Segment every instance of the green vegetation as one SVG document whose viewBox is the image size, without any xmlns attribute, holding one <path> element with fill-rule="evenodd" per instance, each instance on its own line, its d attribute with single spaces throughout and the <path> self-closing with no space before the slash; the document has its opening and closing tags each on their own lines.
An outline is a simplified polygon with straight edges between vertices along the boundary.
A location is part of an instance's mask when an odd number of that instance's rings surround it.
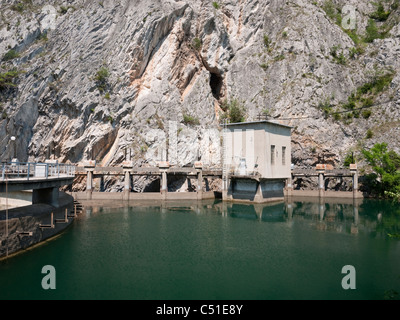
<svg viewBox="0 0 400 320">
<path fill-rule="evenodd" d="M 342 19 L 341 12 L 335 5 L 331 0 L 328 0 L 323 3 L 322 8 L 330 19 L 334 21 L 339 25 L 341 24 Z"/>
<path fill-rule="evenodd" d="M 270 117 L 271 116 L 270 112 L 271 113 L 269 109 L 265 108 L 262 110 L 262 115 L 266 118 Z"/>
<path fill-rule="evenodd" d="M 325 12 L 328 17 L 335 23 L 342 28 L 343 32 L 347 33 L 348 35 L 353 41 L 356 46 L 356 49 L 358 54 L 363 52 L 363 44 L 371 43 L 376 39 L 382 39 L 386 37 L 393 26 L 393 22 L 388 24 L 387 21 L 392 11 L 386 11 L 382 0 L 377 3 L 372 3 L 376 6 L 376 10 L 369 15 L 370 18 L 366 27 L 365 34 L 363 37 L 358 36 L 356 29 L 343 29 L 342 24 L 342 17 L 341 8 L 336 5 L 332 0 L 326 0 L 321 7 Z M 391 10 L 396 10 L 398 6 L 397 0 L 394 0 L 390 6 Z M 356 52 L 351 53 L 351 58 L 354 58 Z M 382 23 L 379 27 L 376 24 L 376 22 Z M 387 0 L 386 2 L 391 2 Z"/>
<path fill-rule="evenodd" d="M 216 1 L 212 2 L 213 7 L 218 10 L 219 8 L 220 10 L 220 4 L 219 6 L 218 2 L 214 2 Z"/>
<path fill-rule="evenodd" d="M 268 36 L 266 35 L 264 35 L 263 38 L 264 46 L 269 49 L 269 48 L 271 44 L 271 42 Z"/>
<path fill-rule="evenodd" d="M 21 13 L 25 10 L 28 4 L 31 4 L 31 1 L 29 0 L 25 0 L 23 1 L 19 1 L 11 6 L 11 10 Z"/>
<path fill-rule="evenodd" d="M 108 68 L 102 67 L 96 74 L 94 79 L 96 82 L 97 87 L 100 92 L 102 93 L 107 89 L 108 83 L 108 79 L 110 75 Z"/>
<path fill-rule="evenodd" d="M 10 6 L 10 9 L 17 12 L 21 14 L 26 10 L 34 8 L 33 7 L 33 5 L 32 0 L 22 0 L 20 1 L 16 1 L 16 3 L 15 3 Z"/>
<path fill-rule="evenodd" d="M 371 139 L 373 136 L 373 131 L 370 129 L 368 129 L 366 135 L 366 139 Z"/>
<path fill-rule="evenodd" d="M 382 1 L 377 2 L 379 3 L 373 3 L 376 7 L 376 11 L 370 14 L 370 18 L 368 24 L 366 28 L 366 32 L 363 40 L 367 43 L 371 43 L 376 39 L 382 39 L 386 38 L 394 24 L 386 22 L 387 21 L 392 11 L 386 11 Z M 396 1 L 395 0 L 391 6 L 393 10 L 397 9 Z M 376 22 L 380 22 L 382 23 L 380 27 L 376 26 Z"/>
<path fill-rule="evenodd" d="M 384 71 L 380 70 L 376 70 L 370 81 L 366 83 L 357 89 L 357 97 L 359 97 L 366 94 L 370 94 L 375 95 L 384 91 L 387 86 L 391 83 L 394 77 L 395 73 L 393 70 Z"/>
<path fill-rule="evenodd" d="M 354 164 L 356 159 L 355 160 L 354 153 L 355 152 L 351 152 L 347 154 L 344 160 L 344 167 L 348 168 L 349 166 L 350 168 L 350 164 Z"/>
<path fill-rule="evenodd" d="M 281 61 L 285 59 L 285 57 L 283 53 L 282 53 L 278 55 L 273 58 L 274 61 Z"/>
<path fill-rule="evenodd" d="M 70 9 L 76 10 L 77 9 L 73 6 L 60 6 L 59 12 L 61 15 L 65 15 L 68 11 Z"/>
<path fill-rule="evenodd" d="M 386 21 L 391 13 L 390 11 L 385 11 L 384 5 L 383 5 L 382 1 L 379 1 L 379 3 L 372 3 L 377 7 L 376 11 L 371 14 L 370 15 L 371 18 L 378 21 Z"/>
<path fill-rule="evenodd" d="M 350 48 L 349 51 L 349 55 L 351 59 L 353 59 L 357 56 L 355 55 L 359 55 L 363 53 L 364 53 L 364 49 L 360 46 L 355 46 L 357 47 Z"/>
<path fill-rule="evenodd" d="M 330 53 L 336 63 L 341 64 L 346 64 L 346 59 L 342 51 L 339 55 L 338 51 L 340 48 L 340 46 L 335 46 L 331 48 Z"/>
<path fill-rule="evenodd" d="M 200 50 L 202 46 L 202 41 L 200 39 L 196 37 L 196 38 L 193 39 L 192 44 L 193 48 L 196 50 Z"/>
<path fill-rule="evenodd" d="M 63 15 L 67 13 L 68 11 L 68 7 L 62 6 L 61 6 L 59 11 L 61 15 L 62 14 Z"/>
<path fill-rule="evenodd" d="M 145 143 L 145 145 L 142 145 L 140 148 L 140 152 L 142 153 L 146 153 L 148 149 L 148 147 Z"/>
<path fill-rule="evenodd" d="M 366 33 L 363 39 L 366 43 L 371 43 L 376 39 L 384 39 L 386 36 L 388 32 L 389 31 L 383 31 L 378 28 L 374 20 L 373 19 L 369 19 L 368 24 L 366 28 Z"/>
<path fill-rule="evenodd" d="M 371 168 L 373 172 L 366 176 L 366 185 L 372 193 L 378 196 L 385 197 L 400 195 L 400 156 L 394 150 L 388 150 L 388 145 L 385 143 L 377 143 L 369 150 L 362 149 L 362 153 L 366 161 Z"/>
<path fill-rule="evenodd" d="M 225 100 L 222 104 L 221 109 L 226 113 L 220 118 L 224 120 L 226 119 L 231 123 L 237 123 L 244 122 L 246 118 L 246 112 L 245 107 L 236 99 L 234 99 L 229 102 Z"/>
<path fill-rule="evenodd" d="M 385 91 L 392 81 L 396 73 L 393 69 L 381 70 L 375 69 L 370 75 L 370 80 L 357 88 L 354 92 L 351 93 L 347 100 L 338 105 L 334 111 L 334 106 L 331 101 L 334 98 L 321 100 L 315 107 L 323 112 L 325 118 L 332 116 L 335 121 L 343 120 L 347 124 L 351 123 L 353 118 L 361 118 L 368 119 L 372 116 L 372 111 L 370 108 L 376 104 L 375 102 L 380 93 Z M 373 134 L 371 130 L 366 136 L 368 139 L 372 138 Z M 303 74 L 303 77 L 307 77 L 307 74 Z"/>
<path fill-rule="evenodd" d="M 9 88 L 13 88 L 17 86 L 13 82 L 17 79 L 21 72 L 15 69 L 11 70 L 4 73 L 0 73 L 0 91 Z"/>
<path fill-rule="evenodd" d="M 327 16 L 339 26 L 342 30 L 344 32 L 352 39 L 356 47 L 355 48 L 351 48 L 349 54 L 350 58 L 354 59 L 356 55 L 362 54 L 364 51 L 363 44 L 362 40 L 357 33 L 357 28 L 353 29 L 343 29 L 342 24 L 342 16 L 341 9 L 334 4 L 331 0 L 328 0 L 323 3 L 322 8 L 325 12 Z M 343 52 L 339 55 L 334 58 L 335 62 L 341 64 L 345 64 L 346 62 Z"/>
<path fill-rule="evenodd" d="M 9 50 L 5 55 L 4 54 L 3 61 L 9 61 L 19 57 L 19 55 L 17 51 L 13 49 Z"/>
<path fill-rule="evenodd" d="M 365 119 L 367 119 L 371 116 L 372 112 L 371 110 L 363 110 L 362 113 L 362 117 Z"/>
<path fill-rule="evenodd" d="M 330 114 L 332 110 L 332 105 L 329 98 L 326 99 L 322 101 L 320 101 L 317 107 L 319 109 L 323 111 L 325 118 L 327 118 Z"/>
<path fill-rule="evenodd" d="M 392 82 L 395 72 L 392 70 L 384 71 L 380 70 L 376 70 L 374 74 L 372 75 L 371 80 L 357 88 L 357 90 L 350 95 L 347 102 L 342 105 L 342 108 L 351 112 L 351 117 L 359 117 L 359 113 L 356 109 L 368 108 L 373 106 L 377 96 L 386 89 L 388 85 Z M 372 112 L 371 110 L 363 110 L 361 114 L 364 119 L 367 119 L 371 116 Z"/>
<path fill-rule="evenodd" d="M 183 114 L 183 123 L 187 125 L 199 125 L 200 123 L 200 121 L 196 118 L 187 114 Z"/>
</svg>

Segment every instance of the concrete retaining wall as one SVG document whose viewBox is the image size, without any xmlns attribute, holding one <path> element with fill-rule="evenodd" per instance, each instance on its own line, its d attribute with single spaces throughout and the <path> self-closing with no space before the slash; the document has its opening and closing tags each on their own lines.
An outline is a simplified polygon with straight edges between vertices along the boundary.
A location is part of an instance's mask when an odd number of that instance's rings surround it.
<svg viewBox="0 0 400 320">
<path fill-rule="evenodd" d="M 313 197 L 334 198 L 351 199 L 355 198 L 356 199 L 361 199 L 365 196 L 360 192 L 355 193 L 351 191 L 333 191 L 327 190 L 329 191 L 323 190 L 325 191 L 315 190 L 290 190 L 290 192 L 287 191 L 289 190 L 285 190 L 285 196 L 302 197 Z"/>
<path fill-rule="evenodd" d="M 0 259 L 7 255 L 11 255 L 48 239 L 58 234 L 67 228 L 72 222 L 74 218 L 69 218 L 67 223 L 60 222 L 56 223 L 55 220 L 64 220 L 66 209 L 69 214 L 73 209 L 74 200 L 72 196 L 60 192 L 59 202 L 60 206 L 56 208 L 52 206 L 43 204 L 38 204 L 8 210 L 8 223 L 6 217 L 6 210 L 0 211 Z M 50 225 L 53 223 L 55 228 L 40 228 L 41 225 Z M 8 224 L 8 238 L 6 232 L 6 226 Z M 51 221 L 51 215 L 53 212 L 53 221 Z M 26 233 L 32 233 L 28 236 Z"/>
<path fill-rule="evenodd" d="M 147 200 L 202 200 L 219 198 L 220 196 L 217 192 L 211 191 L 203 191 L 202 193 L 192 192 L 168 192 L 163 194 L 159 192 L 149 192 L 139 193 L 129 192 L 131 193 L 117 192 L 112 193 L 106 192 L 74 192 L 70 194 L 78 201 L 91 200 L 109 200 L 124 201 Z"/>
</svg>

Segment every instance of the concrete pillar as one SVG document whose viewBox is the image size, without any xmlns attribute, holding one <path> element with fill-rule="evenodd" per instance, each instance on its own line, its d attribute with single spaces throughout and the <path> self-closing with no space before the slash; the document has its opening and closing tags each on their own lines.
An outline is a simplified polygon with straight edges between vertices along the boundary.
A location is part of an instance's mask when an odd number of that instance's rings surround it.
<svg viewBox="0 0 400 320">
<path fill-rule="evenodd" d="M 325 189 L 324 180 L 325 180 L 324 178 L 324 174 L 320 172 L 319 175 L 319 186 L 320 196 L 323 196 L 323 192 Z"/>
<path fill-rule="evenodd" d="M 286 195 L 289 197 L 291 197 L 293 193 L 293 179 L 292 174 L 286 181 Z"/>
<path fill-rule="evenodd" d="M 87 173 L 87 186 L 86 188 L 87 200 L 91 200 L 92 199 L 93 185 L 93 173 L 96 166 L 96 161 L 90 160 L 88 160 L 83 163 L 84 168 Z"/>
<path fill-rule="evenodd" d="M 257 181 L 257 186 L 256 193 L 254 198 L 254 202 L 258 202 L 259 203 L 263 202 L 263 197 L 261 183 L 260 181 Z"/>
<path fill-rule="evenodd" d="M 124 200 L 129 200 L 129 195 L 131 191 L 130 177 L 130 173 L 129 171 L 125 171 L 124 186 L 124 192 L 123 196 Z"/>
<path fill-rule="evenodd" d="M 233 199 L 233 187 L 232 183 L 233 183 L 232 179 L 231 179 L 227 177 L 226 180 L 226 182 L 223 182 L 222 196 L 222 200 L 225 201 L 232 201 Z"/>
<path fill-rule="evenodd" d="M 228 177 L 223 177 L 222 184 L 222 199 L 223 201 L 227 201 L 228 199 Z"/>
<path fill-rule="evenodd" d="M 199 170 L 197 174 L 198 174 L 197 181 L 198 179 L 197 188 L 197 196 L 198 200 L 202 200 L 203 194 L 203 177 L 202 170 Z"/>
<path fill-rule="evenodd" d="M 129 196 L 132 189 L 130 177 L 130 173 L 133 168 L 133 162 L 129 161 L 125 161 L 124 163 L 123 161 L 123 168 L 125 176 L 124 179 L 124 190 L 123 199 L 128 201 L 130 197 Z"/>
<path fill-rule="evenodd" d="M 88 172 L 87 170 L 87 185 L 86 190 L 90 192 L 92 192 L 93 188 L 93 173 L 90 169 Z"/>
<path fill-rule="evenodd" d="M 92 199 L 93 185 L 93 172 L 91 171 L 87 171 L 87 183 L 86 190 L 87 200 L 91 200 Z"/>
<path fill-rule="evenodd" d="M 350 170 L 352 174 L 353 178 L 353 198 L 357 198 L 358 194 L 358 177 L 358 173 L 357 164 L 350 164 Z"/>
<path fill-rule="evenodd" d="M 33 190 L 32 195 L 32 204 L 47 204 L 57 208 L 58 206 L 59 208 L 59 188 L 48 188 L 44 189 L 39 189 Z"/>
<path fill-rule="evenodd" d="M 164 169 L 161 174 L 161 176 L 160 191 L 163 199 L 165 199 L 167 195 L 168 191 L 167 173 Z"/>
<path fill-rule="evenodd" d="M 197 189 L 196 187 L 197 194 L 197 198 L 198 200 L 202 200 L 203 190 L 203 173 L 202 175 L 203 166 L 201 162 L 196 162 L 194 166 L 197 172 Z"/>
<path fill-rule="evenodd" d="M 164 201 L 167 197 L 168 190 L 167 171 L 169 168 L 169 163 L 164 161 L 158 163 L 158 166 L 161 172 L 160 191 L 163 200 L 164 198 Z"/>
<path fill-rule="evenodd" d="M 325 169 L 324 165 L 317 164 L 316 170 L 318 174 L 318 183 L 319 197 L 324 197 L 325 193 L 325 176 L 324 178 Z"/>
<path fill-rule="evenodd" d="M 353 188 L 354 192 L 357 192 L 358 190 L 358 172 L 356 171 L 353 176 Z"/>
<path fill-rule="evenodd" d="M 125 172 L 124 187 L 124 191 L 130 192 L 131 190 L 130 175 L 130 171 L 126 170 Z"/>
</svg>

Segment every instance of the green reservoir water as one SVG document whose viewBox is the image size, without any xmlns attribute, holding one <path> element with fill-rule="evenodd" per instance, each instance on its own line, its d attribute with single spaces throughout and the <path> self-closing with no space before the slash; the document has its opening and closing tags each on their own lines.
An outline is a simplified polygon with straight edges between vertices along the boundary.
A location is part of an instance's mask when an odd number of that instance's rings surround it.
<svg viewBox="0 0 400 320">
<path fill-rule="evenodd" d="M 400 240 L 393 236 L 400 231 L 400 205 L 389 202 L 364 200 L 363 204 L 344 203 L 338 200 L 324 203 L 296 200 L 271 205 L 259 206 L 236 204 L 227 204 L 216 201 L 168 203 L 146 203 L 133 206 L 106 205 L 86 206 L 85 211 L 61 236 L 38 247 L 0 263 L 0 299 L 86 299 L 217 300 L 322 299 L 374 299 L 399 298 L 400 288 Z M 41 284 L 43 277 L 42 268 L 47 265 L 55 266 L 56 274 L 56 290 L 44 290 Z M 342 286 L 342 268 L 346 265 L 354 265 L 356 289 L 344 290 Z"/>
</svg>

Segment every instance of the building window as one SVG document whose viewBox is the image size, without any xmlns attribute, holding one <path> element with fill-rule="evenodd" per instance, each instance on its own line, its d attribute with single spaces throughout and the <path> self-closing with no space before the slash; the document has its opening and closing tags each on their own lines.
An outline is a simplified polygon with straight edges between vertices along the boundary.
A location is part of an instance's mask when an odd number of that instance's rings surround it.
<svg viewBox="0 0 400 320">
<path fill-rule="evenodd" d="M 274 165 L 275 163 L 275 145 L 271 145 L 271 165 Z"/>
<path fill-rule="evenodd" d="M 282 148 L 282 165 L 285 166 L 286 164 L 286 148 L 284 145 Z"/>
</svg>

